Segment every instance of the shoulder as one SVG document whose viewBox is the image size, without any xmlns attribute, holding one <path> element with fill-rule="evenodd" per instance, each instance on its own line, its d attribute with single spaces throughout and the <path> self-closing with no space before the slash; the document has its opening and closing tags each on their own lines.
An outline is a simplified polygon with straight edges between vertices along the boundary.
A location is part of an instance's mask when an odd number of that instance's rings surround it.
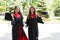
<svg viewBox="0 0 60 40">
<path fill-rule="evenodd" d="M 41 19 L 41 16 L 37 15 L 36 16 L 37 19 Z"/>
</svg>

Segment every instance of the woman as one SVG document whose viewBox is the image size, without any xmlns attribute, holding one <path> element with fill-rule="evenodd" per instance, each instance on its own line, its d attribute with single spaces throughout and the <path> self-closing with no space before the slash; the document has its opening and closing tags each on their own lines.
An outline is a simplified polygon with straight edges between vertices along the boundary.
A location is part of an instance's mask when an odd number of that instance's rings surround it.
<svg viewBox="0 0 60 40">
<path fill-rule="evenodd" d="M 13 28 L 12 26 L 12 40 L 28 40 L 26 35 L 25 34 L 24 30 L 23 29 L 23 25 L 24 27 L 23 22 L 23 17 L 20 11 L 18 6 L 16 6 L 14 10 L 14 12 L 15 13 L 11 14 L 13 20 L 11 21 L 14 21 L 14 24 L 12 24 Z"/>
<path fill-rule="evenodd" d="M 42 19 L 40 19 L 42 18 L 36 15 L 36 11 L 34 7 L 32 7 L 34 6 L 30 7 L 29 12 L 29 14 L 26 21 L 27 26 L 30 26 L 28 28 L 28 32 L 29 40 L 38 40 L 38 26 L 37 22 L 43 23 Z"/>
</svg>

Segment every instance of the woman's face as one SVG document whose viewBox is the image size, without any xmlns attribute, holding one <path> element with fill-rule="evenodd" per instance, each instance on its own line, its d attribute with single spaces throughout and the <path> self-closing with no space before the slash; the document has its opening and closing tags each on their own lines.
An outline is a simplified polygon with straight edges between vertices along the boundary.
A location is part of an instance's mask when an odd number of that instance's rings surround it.
<svg viewBox="0 0 60 40">
<path fill-rule="evenodd" d="M 32 14 L 34 13 L 34 8 L 32 8 L 30 9 Z"/>
<path fill-rule="evenodd" d="M 15 13 L 18 13 L 19 12 L 19 8 L 18 7 L 15 9 Z"/>
</svg>

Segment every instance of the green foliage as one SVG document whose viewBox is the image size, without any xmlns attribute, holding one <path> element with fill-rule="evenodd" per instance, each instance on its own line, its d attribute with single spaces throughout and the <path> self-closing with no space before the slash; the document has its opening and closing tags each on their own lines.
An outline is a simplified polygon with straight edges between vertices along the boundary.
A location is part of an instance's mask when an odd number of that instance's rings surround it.
<svg viewBox="0 0 60 40">
<path fill-rule="evenodd" d="M 22 4 L 24 10 L 27 4 L 27 2 L 23 2 Z"/>
<path fill-rule="evenodd" d="M 60 4 L 60 2 L 58 2 L 58 0 L 52 0 L 53 4 L 51 4 L 51 6 L 49 6 L 49 8 L 46 7 L 47 6 L 46 3 L 45 3 L 46 1 L 43 0 L 31 0 L 28 2 L 28 0 L 25 0 L 21 2 L 16 2 L 16 0 L 12 0 L 12 1 L 11 0 L 3 0 L 0 2 L 0 12 L 5 12 L 8 9 L 9 12 L 12 12 L 13 8 L 16 5 L 22 6 L 24 8 L 22 9 L 26 16 L 28 12 L 26 11 L 29 10 L 29 8 L 30 6 L 34 6 L 36 8 L 37 12 L 39 15 L 42 15 L 42 12 L 47 12 L 47 9 L 50 11 L 51 10 L 54 11 L 54 13 L 56 16 L 59 16 L 60 15 L 60 5 L 59 5 Z M 46 14 L 46 17 L 48 17 L 48 14 Z M 5 2 L 7 2 L 5 3 Z M 49 9 L 51 9 L 49 10 Z M 18 0 L 19 1 L 19 0 Z M 59 6 L 58 5 L 59 5 Z"/>
<path fill-rule="evenodd" d="M 3 1 L 1 2 L 0 3 L 0 12 L 4 12 L 6 7 L 5 6 L 5 2 Z"/>
<path fill-rule="evenodd" d="M 0 7 L 0 12 L 4 12 L 5 11 L 5 7 L 1 6 Z"/>
<path fill-rule="evenodd" d="M 54 11 L 55 15 L 56 16 L 60 16 L 60 2 L 59 0 L 56 8 Z"/>
<path fill-rule="evenodd" d="M 58 5 L 58 0 L 52 0 L 53 2 L 52 6 L 51 4 L 51 9 L 54 11 Z"/>
<path fill-rule="evenodd" d="M 49 18 L 49 15 L 48 14 L 42 14 L 42 12 L 46 12 L 47 10 L 46 5 L 44 0 L 40 0 L 42 1 L 38 1 L 37 4 L 37 11 L 38 15 L 42 16 L 43 15 L 44 15 L 45 18 Z"/>
</svg>

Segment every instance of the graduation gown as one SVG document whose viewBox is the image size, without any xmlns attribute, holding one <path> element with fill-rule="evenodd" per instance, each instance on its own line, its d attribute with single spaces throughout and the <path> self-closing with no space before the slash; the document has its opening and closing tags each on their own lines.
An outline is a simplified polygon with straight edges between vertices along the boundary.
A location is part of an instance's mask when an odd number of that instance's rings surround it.
<svg viewBox="0 0 60 40">
<path fill-rule="evenodd" d="M 38 16 L 36 16 L 36 17 L 32 19 L 29 17 L 27 17 L 26 23 L 28 27 L 28 32 L 29 40 L 39 40 L 35 38 L 38 38 L 38 24 L 36 23 L 40 22 L 38 23 L 43 23 L 42 19 Z"/>
<path fill-rule="evenodd" d="M 16 24 L 12 25 L 12 40 L 28 40 L 26 35 L 23 29 L 23 25 L 24 27 L 23 22 L 23 18 L 21 14 L 20 18 L 18 18 L 14 16 L 15 23 Z"/>
</svg>

